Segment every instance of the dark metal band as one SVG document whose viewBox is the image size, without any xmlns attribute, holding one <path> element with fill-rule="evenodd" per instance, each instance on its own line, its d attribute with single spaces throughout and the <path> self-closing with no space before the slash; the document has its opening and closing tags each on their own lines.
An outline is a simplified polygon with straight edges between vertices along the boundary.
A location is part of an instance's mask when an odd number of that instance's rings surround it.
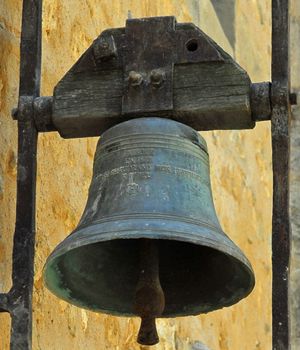
<svg viewBox="0 0 300 350">
<path fill-rule="evenodd" d="M 30 111 L 24 113 L 25 117 L 18 120 L 18 154 L 17 177 L 17 195 L 16 222 L 13 247 L 12 289 L 7 293 L 0 295 L 0 311 L 9 312 L 12 318 L 10 348 L 12 350 L 31 350 L 32 346 L 32 296 L 34 268 L 35 225 L 36 173 L 37 132 L 32 113 Z M 39 96 L 40 86 L 41 46 L 41 30 L 42 0 L 23 0 L 23 6 L 22 23 L 20 76 L 19 99 L 25 96 L 32 100 Z"/>
<path fill-rule="evenodd" d="M 286 350 L 290 349 L 289 309 L 289 298 L 288 294 L 289 280 L 290 238 L 289 197 L 289 174 L 290 112 L 289 79 L 289 0 L 272 0 L 272 87 L 271 91 L 272 99 L 272 135 L 273 181 L 272 254 L 273 271 L 272 294 L 273 350 Z"/>
</svg>

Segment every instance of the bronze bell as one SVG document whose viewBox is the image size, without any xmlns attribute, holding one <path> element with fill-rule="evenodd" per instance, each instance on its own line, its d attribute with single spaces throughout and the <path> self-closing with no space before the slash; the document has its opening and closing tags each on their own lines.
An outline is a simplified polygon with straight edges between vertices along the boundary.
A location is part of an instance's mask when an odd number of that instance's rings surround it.
<svg viewBox="0 0 300 350">
<path fill-rule="evenodd" d="M 183 124 L 168 119 L 151 117 L 130 120 L 113 127 L 105 132 L 98 143 L 94 161 L 93 175 L 86 207 L 77 228 L 58 246 L 49 257 L 44 268 L 44 279 L 47 287 L 57 296 L 73 304 L 90 310 L 123 316 L 139 316 L 143 319 L 138 341 L 144 344 L 155 344 L 158 340 L 155 328 L 155 317 L 172 317 L 201 314 L 234 304 L 249 294 L 254 286 L 254 276 L 250 263 L 242 252 L 221 229 L 214 208 L 209 175 L 209 158 L 205 140 L 193 129 Z"/>
</svg>

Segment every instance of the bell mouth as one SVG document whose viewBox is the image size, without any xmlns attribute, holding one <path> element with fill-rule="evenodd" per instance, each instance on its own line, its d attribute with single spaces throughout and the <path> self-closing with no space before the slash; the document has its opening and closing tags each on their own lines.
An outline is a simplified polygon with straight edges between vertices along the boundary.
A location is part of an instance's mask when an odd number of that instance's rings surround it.
<svg viewBox="0 0 300 350">
<path fill-rule="evenodd" d="M 133 309 L 134 303 L 135 290 L 139 277 L 139 262 L 140 246 L 139 242 L 141 238 L 156 239 L 159 253 L 159 272 L 160 282 L 164 292 L 166 302 L 164 311 L 161 317 L 174 317 L 200 314 L 216 310 L 236 303 L 250 294 L 255 284 L 253 271 L 249 262 L 240 250 L 226 235 L 208 227 L 202 227 L 202 234 L 196 233 L 181 233 L 165 230 L 158 231 L 151 227 L 147 229 L 140 227 L 140 231 L 134 229 L 104 233 L 99 231 L 101 224 L 91 226 L 77 230 L 58 246 L 48 259 L 44 268 L 44 278 L 46 285 L 56 296 L 82 308 L 97 312 L 101 312 L 121 316 L 136 316 Z M 167 221 L 164 226 L 160 221 L 160 227 L 168 226 Z M 118 226 L 114 221 L 114 227 Z M 178 223 L 172 223 L 178 227 Z M 141 226 L 137 222 L 135 226 Z"/>
</svg>

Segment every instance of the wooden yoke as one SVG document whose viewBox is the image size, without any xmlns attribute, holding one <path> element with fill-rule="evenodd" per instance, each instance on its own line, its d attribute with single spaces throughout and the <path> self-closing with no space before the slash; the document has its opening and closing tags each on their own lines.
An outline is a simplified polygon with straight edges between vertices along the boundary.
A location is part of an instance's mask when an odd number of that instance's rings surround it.
<svg viewBox="0 0 300 350">
<path fill-rule="evenodd" d="M 101 34 L 56 86 L 53 97 L 52 122 L 62 137 L 68 138 L 92 136 L 96 136 L 117 123 L 139 116 L 154 116 L 167 117 L 186 124 L 198 130 L 231 129 L 247 129 L 255 127 L 255 120 L 265 120 L 270 118 L 269 84 L 252 84 L 247 73 L 238 64 L 201 30 L 191 23 L 177 24 L 174 17 L 154 17 L 141 19 L 129 19 L 126 23 L 126 28 L 108 29 Z M 267 106 L 262 112 L 258 106 Z"/>
</svg>

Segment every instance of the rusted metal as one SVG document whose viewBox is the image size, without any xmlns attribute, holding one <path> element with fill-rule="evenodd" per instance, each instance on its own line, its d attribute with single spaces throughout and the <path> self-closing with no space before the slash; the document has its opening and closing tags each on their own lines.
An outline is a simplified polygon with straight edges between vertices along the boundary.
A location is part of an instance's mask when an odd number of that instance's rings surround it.
<svg viewBox="0 0 300 350">
<path fill-rule="evenodd" d="M 34 268 L 35 223 L 35 198 L 36 176 L 37 131 L 32 119 L 29 120 L 18 122 L 18 151 L 17 196 L 16 223 L 14 238 L 13 251 L 13 274 L 12 272 L 13 286 L 9 293 L 9 298 L 10 304 L 9 308 L 12 319 L 11 338 L 11 350 L 31 350 L 32 316 L 32 295 Z"/>
<path fill-rule="evenodd" d="M 32 297 L 34 265 L 35 221 L 36 158 L 37 146 L 37 132 L 33 118 L 32 100 L 39 95 L 40 85 L 41 50 L 41 24 L 42 0 L 24 0 L 22 18 L 20 78 L 19 93 L 20 108 L 13 113 L 18 119 L 18 153 L 17 176 L 17 192 L 16 221 L 13 245 L 12 287 L 8 294 L 0 294 L 0 311 L 9 312 L 12 318 L 10 348 L 12 350 L 31 350 L 32 324 Z"/>
<path fill-rule="evenodd" d="M 272 230 L 272 262 L 273 266 L 272 297 L 273 350 L 290 350 L 289 308 L 289 278 L 290 244 L 289 191 L 289 163 L 290 141 L 290 100 L 289 93 L 290 89 L 289 52 L 289 0 L 272 0 L 272 87 L 271 91 L 272 99 L 272 120 L 271 118 L 272 132 L 273 184 L 273 207 Z"/>
<path fill-rule="evenodd" d="M 31 96 L 35 97 L 39 96 L 40 92 L 41 57 L 41 33 L 42 11 L 42 0 L 23 0 L 22 19 L 21 44 L 20 51 L 20 73 L 19 92 L 19 96 Z"/>
<path fill-rule="evenodd" d="M 48 96 L 38 97 L 34 98 L 33 96 L 20 96 L 19 98 L 18 107 L 12 110 L 12 116 L 14 120 L 22 121 L 27 120 L 32 118 L 35 124 L 36 129 L 40 132 L 44 132 L 57 131 L 52 121 L 52 114 L 53 96 Z"/>
<path fill-rule="evenodd" d="M 33 115 L 36 128 L 39 132 L 47 132 L 56 131 L 56 129 L 52 121 L 52 113 L 53 97 L 51 96 L 44 96 L 42 97 L 38 97 L 33 100 Z"/>
<path fill-rule="evenodd" d="M 93 46 L 93 51 L 96 62 L 101 65 L 104 61 L 107 61 L 117 56 L 117 51 L 116 44 L 112 35 L 109 35 L 105 37 L 100 37 L 95 40 Z"/>
<path fill-rule="evenodd" d="M 291 92 L 289 96 L 290 104 L 293 105 L 297 105 L 298 103 L 298 94 L 294 92 L 292 92 L 292 94 Z"/>
<path fill-rule="evenodd" d="M 250 99 L 252 116 L 253 120 L 257 121 L 261 121 L 270 120 L 272 111 L 271 104 L 271 82 L 262 82 L 260 83 L 255 83 L 251 85 L 251 92 Z"/>
<path fill-rule="evenodd" d="M 141 317 L 141 324 L 137 340 L 141 345 L 153 345 L 159 342 L 159 339 L 156 327 L 155 320 L 156 318 L 161 316 L 164 310 L 165 304 L 165 300 L 164 293 L 161 286 L 159 276 L 159 256 L 158 245 L 155 240 L 147 239 L 142 239 L 140 243 L 140 263 L 139 280 L 136 288 L 135 297 L 135 303 L 134 308 L 137 315 Z"/>
</svg>

